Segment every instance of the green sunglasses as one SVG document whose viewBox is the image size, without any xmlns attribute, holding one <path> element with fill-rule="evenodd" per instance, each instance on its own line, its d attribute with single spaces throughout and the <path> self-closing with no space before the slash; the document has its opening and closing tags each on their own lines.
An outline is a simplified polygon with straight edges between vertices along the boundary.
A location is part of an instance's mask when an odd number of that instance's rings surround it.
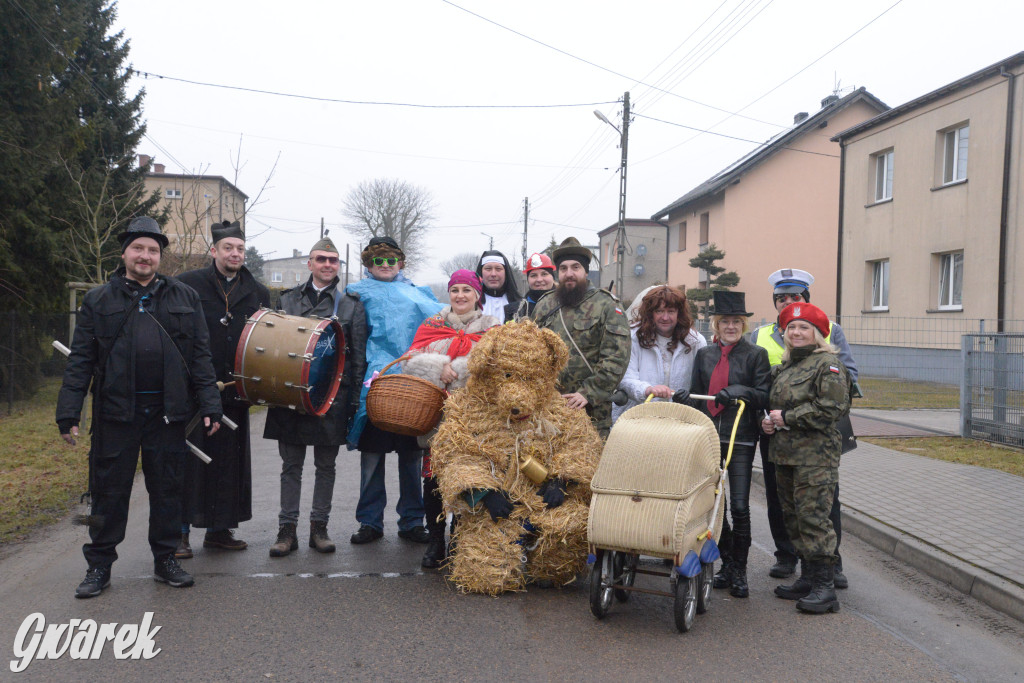
<svg viewBox="0 0 1024 683">
<path fill-rule="evenodd" d="M 385 265 L 385 263 L 389 266 L 393 266 L 397 264 L 399 260 L 397 257 L 375 257 L 371 260 L 375 266 L 381 266 Z"/>
</svg>

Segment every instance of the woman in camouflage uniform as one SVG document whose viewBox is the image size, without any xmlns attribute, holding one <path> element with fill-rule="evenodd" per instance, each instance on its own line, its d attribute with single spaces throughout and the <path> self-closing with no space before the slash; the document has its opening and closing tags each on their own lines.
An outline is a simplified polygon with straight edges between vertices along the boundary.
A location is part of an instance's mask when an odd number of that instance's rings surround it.
<svg viewBox="0 0 1024 683">
<path fill-rule="evenodd" d="M 762 422 L 762 430 L 775 435 L 771 442 L 769 457 L 776 464 L 778 490 L 787 531 L 801 558 L 801 575 L 793 584 L 775 588 L 776 596 L 797 601 L 797 609 L 814 613 L 838 612 L 839 608 L 834 586 L 836 538 L 829 515 L 838 478 L 841 438 L 835 422 L 850 409 L 850 375 L 838 358 L 835 349 L 825 341 L 830 321 L 820 308 L 805 302 L 797 302 L 782 310 L 778 323 L 784 331 L 785 353 L 781 364 L 772 368 L 773 382 L 769 398 L 771 410 Z"/>
</svg>

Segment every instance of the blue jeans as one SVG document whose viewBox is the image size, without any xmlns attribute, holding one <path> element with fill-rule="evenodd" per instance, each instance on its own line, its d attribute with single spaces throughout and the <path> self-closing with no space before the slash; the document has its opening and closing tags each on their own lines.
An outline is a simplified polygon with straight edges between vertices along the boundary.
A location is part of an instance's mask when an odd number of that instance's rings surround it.
<svg viewBox="0 0 1024 683">
<path fill-rule="evenodd" d="M 385 462 L 386 454 L 362 451 L 360 457 L 361 463 L 360 494 L 355 516 L 359 523 L 383 530 L 383 517 L 387 502 L 385 482 Z M 418 526 L 423 526 L 424 508 L 420 475 L 422 450 L 398 452 L 398 467 L 400 494 L 396 509 L 399 516 L 398 530 L 405 531 Z"/>
</svg>

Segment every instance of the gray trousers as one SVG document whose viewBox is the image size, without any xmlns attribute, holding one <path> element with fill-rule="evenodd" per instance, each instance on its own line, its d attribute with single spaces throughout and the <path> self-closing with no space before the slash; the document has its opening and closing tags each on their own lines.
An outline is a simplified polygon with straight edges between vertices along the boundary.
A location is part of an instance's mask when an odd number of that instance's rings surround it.
<svg viewBox="0 0 1024 683">
<path fill-rule="evenodd" d="M 281 507 L 279 517 L 279 524 L 298 523 L 301 488 L 302 472 L 307 446 L 282 442 L 278 442 L 280 455 L 282 459 L 282 469 L 280 477 L 280 491 Z M 335 462 L 341 446 L 313 446 L 315 474 L 310 522 L 328 522 L 331 509 L 336 471 Z"/>
</svg>

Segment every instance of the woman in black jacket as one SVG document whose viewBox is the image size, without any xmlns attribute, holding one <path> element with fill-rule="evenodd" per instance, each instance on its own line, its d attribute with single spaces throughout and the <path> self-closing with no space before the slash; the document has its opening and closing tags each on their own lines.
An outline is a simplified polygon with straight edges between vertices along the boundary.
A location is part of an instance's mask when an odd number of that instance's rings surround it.
<svg viewBox="0 0 1024 683">
<path fill-rule="evenodd" d="M 743 399 L 746 406 L 737 430 L 732 456 L 728 469 L 732 528 L 724 517 L 719 546 L 724 564 L 714 579 L 714 588 L 729 588 L 733 597 L 746 598 L 749 592 L 746 576 L 746 567 L 751 538 L 749 496 L 754 452 L 759 434 L 759 417 L 767 402 L 770 385 L 770 365 L 766 350 L 747 341 L 747 319 L 752 313 L 745 311 L 745 297 L 743 292 L 715 291 L 712 327 L 715 333 L 713 343 L 697 351 L 689 392 L 680 390 L 673 397 L 674 401 L 690 405 L 701 410 L 710 416 L 720 436 L 722 458 L 724 463 L 738 407 L 736 400 Z M 690 393 L 716 396 L 714 401 L 695 401 L 689 398 Z"/>
</svg>

